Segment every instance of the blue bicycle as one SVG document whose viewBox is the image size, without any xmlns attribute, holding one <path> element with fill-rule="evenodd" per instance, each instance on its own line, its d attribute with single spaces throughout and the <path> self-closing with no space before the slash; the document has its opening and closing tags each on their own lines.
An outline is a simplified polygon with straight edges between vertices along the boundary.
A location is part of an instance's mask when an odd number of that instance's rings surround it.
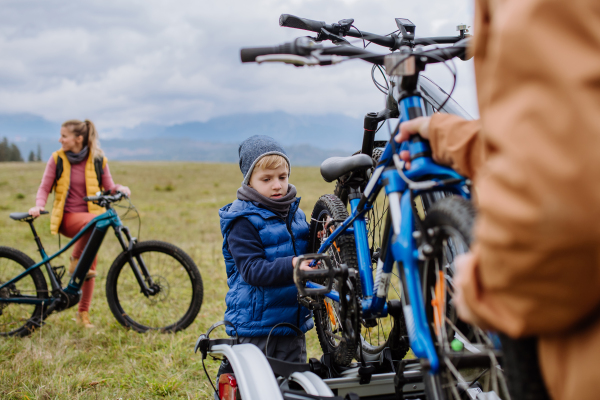
<svg viewBox="0 0 600 400">
<path fill-rule="evenodd" d="M 10 218 L 29 224 L 42 259 L 37 263 L 21 251 L 12 248 L 0 246 L 0 336 L 26 336 L 42 325 L 50 314 L 70 308 L 79 302 L 83 283 L 108 229 L 112 227 L 123 250 L 117 257 L 108 271 L 106 281 L 106 298 L 112 313 L 119 323 L 138 332 L 157 330 L 164 332 L 173 332 L 184 329 L 194 321 L 201 307 L 203 296 L 203 287 L 201 275 L 193 260 L 182 250 L 171 244 L 158 241 L 138 241 L 122 223 L 112 204 L 125 198 L 124 194 L 118 192 L 114 195 L 102 194 L 83 198 L 106 208 L 106 212 L 94 218 L 65 246 L 53 255 L 48 256 L 36 231 L 33 224 L 35 218 L 27 213 L 11 213 Z M 64 275 L 64 266 L 51 266 L 51 261 L 63 253 L 85 234 L 91 231 L 91 235 L 68 284 L 63 288 L 61 281 Z M 41 266 L 44 266 L 51 285 L 49 290 Z"/>
<path fill-rule="evenodd" d="M 470 182 L 451 169 L 433 162 L 428 142 L 416 134 L 400 147 L 393 141 L 397 128 L 390 131 L 390 137 L 375 167 L 371 155 L 362 153 L 349 157 L 337 157 L 326 160 L 321 166 L 321 174 L 327 182 L 338 181 L 350 204 L 350 214 L 342 200 L 333 195 L 321 196 L 311 216 L 312 253 L 300 258 L 320 261 L 321 269 L 313 271 L 294 270 L 294 276 L 303 304 L 313 309 L 317 330 L 323 351 L 330 354 L 338 366 L 348 365 L 354 357 L 365 365 L 369 354 L 381 355 L 387 347 L 396 361 L 402 359 L 408 350 L 407 333 L 412 351 L 418 358 L 417 362 L 402 360 L 396 388 L 401 398 L 417 394 L 404 392 L 412 378 L 401 371 L 411 368 L 425 384 L 425 394 L 428 399 L 473 399 L 482 391 L 509 398 L 499 361 L 501 355 L 495 345 L 494 337 L 458 319 L 452 304 L 454 263 L 457 256 L 468 251 L 475 212 L 470 202 Z M 457 37 L 415 39 L 415 26 L 407 19 L 396 19 L 401 35 L 379 36 L 353 28 L 353 20 L 342 20 L 337 25 L 282 15 L 279 24 L 319 32 L 317 38 L 299 38 L 291 43 L 269 48 L 242 49 L 242 62 L 282 62 L 298 65 L 330 65 L 356 58 L 384 67 L 391 81 L 387 105 L 395 101 L 401 122 L 428 114 L 419 89 L 419 73 L 425 70 L 427 64 L 443 62 L 466 55 L 465 26 Z M 369 217 L 383 191 L 389 205 L 379 249 L 369 243 Z M 353 36 L 399 50 L 386 56 L 349 45 L 342 36 Z M 401 149 L 410 150 L 411 165 L 408 170 L 398 156 Z M 454 43 L 451 47 L 427 49 L 417 44 Z M 383 340 L 367 338 L 374 329 L 383 333 Z M 337 42 L 339 46 L 325 47 L 317 42 L 325 39 Z M 395 276 L 398 283 L 397 294 L 388 292 Z M 386 326 L 379 322 L 389 315 L 392 322 Z M 444 110 L 445 101 L 436 109 Z"/>
</svg>

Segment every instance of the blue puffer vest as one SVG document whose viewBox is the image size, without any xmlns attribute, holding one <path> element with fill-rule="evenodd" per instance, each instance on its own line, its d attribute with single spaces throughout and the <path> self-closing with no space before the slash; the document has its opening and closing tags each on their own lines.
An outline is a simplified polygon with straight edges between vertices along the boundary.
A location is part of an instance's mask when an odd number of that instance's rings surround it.
<svg viewBox="0 0 600 400">
<path fill-rule="evenodd" d="M 224 317 L 236 327 L 239 336 L 248 337 L 266 336 L 277 323 L 286 322 L 296 325 L 305 333 L 314 326 L 310 310 L 300 306 L 297 300 L 297 290 L 294 284 L 283 286 L 253 286 L 245 282 L 239 273 L 227 244 L 227 236 L 235 220 L 241 217 L 247 218 L 257 230 L 260 236 L 267 261 L 282 257 L 305 254 L 308 248 L 309 229 L 305 215 L 299 208 L 300 197 L 292 204 L 286 221 L 266 208 L 260 207 L 249 201 L 236 200 L 219 210 L 221 230 L 223 235 L 223 251 L 227 273 L 229 290 L 226 296 L 227 309 Z M 291 329 L 284 327 L 277 327 L 272 334 L 277 336 L 296 335 Z M 234 336 L 234 330 L 227 326 L 227 335 Z"/>
</svg>

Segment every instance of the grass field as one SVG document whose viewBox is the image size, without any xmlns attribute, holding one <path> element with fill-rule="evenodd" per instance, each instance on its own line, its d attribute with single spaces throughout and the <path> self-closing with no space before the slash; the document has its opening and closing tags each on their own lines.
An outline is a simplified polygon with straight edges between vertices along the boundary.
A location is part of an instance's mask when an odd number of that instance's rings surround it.
<svg viewBox="0 0 600 400">
<path fill-rule="evenodd" d="M 141 240 L 157 239 L 173 243 L 185 250 L 198 265 L 204 282 L 204 303 L 196 320 L 186 331 L 175 334 L 140 334 L 127 330 L 116 322 L 107 305 L 104 286 L 107 270 L 121 250 L 113 234 L 107 234 L 99 255 L 98 274 L 90 315 L 96 328 L 87 330 L 78 329 L 74 321 L 76 307 L 48 317 L 46 325 L 27 338 L 0 338 L 0 399 L 135 399 L 168 398 L 212 399 L 212 390 L 202 369 L 200 356 L 193 353 L 193 347 L 198 336 L 216 321 L 222 320 L 225 308 L 224 299 L 227 290 L 225 269 L 221 251 L 222 238 L 219 227 L 218 209 L 233 200 L 242 179 L 238 166 L 233 164 L 111 162 L 110 167 L 114 180 L 131 188 L 133 201 L 142 216 Z M 41 163 L 0 163 L 0 245 L 18 248 L 39 262 L 39 256 L 27 224 L 16 222 L 8 218 L 10 212 L 24 212 L 34 205 L 36 193 L 45 165 Z M 333 192 L 333 185 L 323 182 L 317 168 L 295 167 L 290 178 L 302 197 L 301 207 L 308 216 L 319 195 Z M 35 224 L 48 253 L 58 251 L 58 240 L 49 233 L 49 216 L 41 216 Z M 313 329 L 308 335 L 309 356 L 319 357 L 321 352 Z M 214 378 L 219 362 L 207 361 L 207 367 Z M 127 224 L 137 236 L 137 220 L 125 220 Z M 68 253 L 53 265 L 68 265 Z M 51 209 L 52 194 L 47 205 Z"/>
</svg>

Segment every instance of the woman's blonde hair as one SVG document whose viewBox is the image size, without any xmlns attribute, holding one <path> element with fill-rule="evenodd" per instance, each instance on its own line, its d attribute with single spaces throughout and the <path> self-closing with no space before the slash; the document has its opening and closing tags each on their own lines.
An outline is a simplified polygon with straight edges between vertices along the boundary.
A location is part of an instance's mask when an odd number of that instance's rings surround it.
<svg viewBox="0 0 600 400">
<path fill-rule="evenodd" d="M 271 154 L 263 157 L 255 165 L 254 169 L 276 169 L 283 165 L 287 167 L 289 174 L 289 166 L 285 158 L 279 155 L 275 154 Z"/>
<path fill-rule="evenodd" d="M 104 155 L 100 145 L 97 131 L 94 124 L 89 120 L 80 121 L 80 120 L 73 119 L 65 122 L 61 125 L 78 137 L 83 135 L 83 146 L 88 146 L 90 155 L 94 158 L 98 158 Z"/>
</svg>

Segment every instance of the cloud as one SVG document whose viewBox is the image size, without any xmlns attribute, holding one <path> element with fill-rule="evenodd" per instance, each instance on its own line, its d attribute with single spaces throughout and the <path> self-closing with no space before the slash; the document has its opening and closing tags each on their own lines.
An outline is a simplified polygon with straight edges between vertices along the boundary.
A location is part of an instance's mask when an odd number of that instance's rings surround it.
<svg viewBox="0 0 600 400">
<path fill-rule="evenodd" d="M 287 1 L 265 0 L 192 1 L 188 0 L 99 0 L 75 2 L 52 0 L 10 0 L 4 2 L 0 22 L 0 113 L 29 112 L 57 122 L 72 118 L 91 118 L 103 131 L 118 135 L 120 129 L 146 122 L 166 124 L 206 119 L 228 114 L 279 110 L 297 114 L 343 113 L 355 117 L 382 108 L 383 98 L 370 81 L 370 65 L 359 60 L 330 67 L 300 68 L 279 64 L 264 65 L 240 64 L 239 51 L 240 47 L 276 45 L 310 33 L 278 26 L 279 14 L 287 13 L 331 23 L 344 18 L 354 18 L 359 29 L 384 35 L 396 29 L 394 17 L 407 17 L 417 24 L 417 36 L 454 35 L 457 23 L 470 23 L 473 12 L 470 0 L 395 1 L 389 0 L 336 0 L 332 1 L 298 0 Z M 470 113 L 477 114 L 472 64 L 459 65 L 457 99 Z M 451 75 L 442 67 L 436 66 L 426 73 L 447 89 L 452 85 Z M 372 44 L 373 51 L 387 51 Z"/>
</svg>

